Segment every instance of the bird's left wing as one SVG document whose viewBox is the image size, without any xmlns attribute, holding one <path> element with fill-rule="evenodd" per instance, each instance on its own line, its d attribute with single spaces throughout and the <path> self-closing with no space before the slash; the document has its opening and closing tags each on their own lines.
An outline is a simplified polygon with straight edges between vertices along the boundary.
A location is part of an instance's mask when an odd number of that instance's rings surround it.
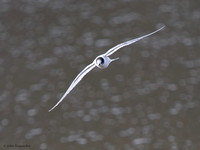
<svg viewBox="0 0 200 150">
<path fill-rule="evenodd" d="M 71 84 L 70 86 L 63 96 L 56 104 L 56 105 L 53 106 L 49 111 L 49 112 L 53 110 L 56 106 L 59 106 L 57 105 L 63 101 L 63 100 L 69 93 L 80 81 L 83 77 L 95 67 L 95 63 L 94 62 L 92 63 L 85 68 L 79 73 Z"/>
<path fill-rule="evenodd" d="M 136 42 L 140 40 L 153 34 L 163 29 L 165 26 L 164 26 L 159 29 L 153 32 L 146 35 L 142 36 L 138 38 L 133 39 L 119 44 L 112 48 L 107 51 L 104 55 L 106 56 L 110 56 L 111 55 L 121 48 L 127 46 Z"/>
</svg>

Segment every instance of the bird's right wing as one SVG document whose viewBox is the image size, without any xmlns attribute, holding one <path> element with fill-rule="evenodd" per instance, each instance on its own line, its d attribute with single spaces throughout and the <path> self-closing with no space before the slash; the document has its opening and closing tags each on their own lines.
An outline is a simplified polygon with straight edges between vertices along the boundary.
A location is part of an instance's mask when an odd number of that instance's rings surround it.
<svg viewBox="0 0 200 150">
<path fill-rule="evenodd" d="M 138 38 L 133 39 L 119 44 L 112 48 L 107 51 L 104 55 L 106 56 L 110 56 L 111 55 L 121 48 L 127 46 L 136 42 L 140 40 L 153 34 L 163 29 L 165 26 L 164 26 L 159 29 L 153 32 L 146 35 L 142 36 Z"/>
<path fill-rule="evenodd" d="M 53 110 L 57 105 L 58 107 L 58 103 L 59 105 L 63 100 L 69 93 L 80 81 L 83 77 L 95 67 L 95 63 L 94 62 L 92 63 L 82 70 L 73 81 L 68 89 L 63 96 L 56 104 L 55 106 L 54 104 L 54 108 L 53 106 L 49 111 L 49 112 Z"/>
</svg>

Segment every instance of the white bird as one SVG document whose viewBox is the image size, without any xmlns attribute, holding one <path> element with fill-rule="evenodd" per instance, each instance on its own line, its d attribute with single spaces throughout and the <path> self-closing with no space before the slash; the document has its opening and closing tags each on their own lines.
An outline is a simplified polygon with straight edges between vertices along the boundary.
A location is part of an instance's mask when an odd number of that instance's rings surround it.
<svg viewBox="0 0 200 150">
<path fill-rule="evenodd" d="M 96 57 L 93 62 L 86 67 L 78 74 L 69 87 L 65 93 L 62 97 L 49 111 L 49 112 L 51 111 L 63 101 L 63 100 L 70 92 L 81 80 L 84 76 L 92 70 L 95 66 L 101 69 L 104 69 L 108 67 L 110 63 L 118 59 L 120 58 L 118 58 L 112 59 L 107 56 L 109 56 L 111 55 L 121 48 L 127 46 L 136 42 L 157 32 L 163 29 L 166 26 L 164 26 L 159 29 L 146 35 L 142 36 L 141 37 L 130 40 L 117 45 L 114 47 L 110 49 L 105 53 Z"/>
</svg>

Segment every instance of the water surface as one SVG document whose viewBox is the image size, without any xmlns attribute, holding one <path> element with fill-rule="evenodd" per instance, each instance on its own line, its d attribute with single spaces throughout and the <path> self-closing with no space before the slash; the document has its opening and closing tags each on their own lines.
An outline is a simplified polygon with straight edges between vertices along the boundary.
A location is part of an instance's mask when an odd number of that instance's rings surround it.
<svg viewBox="0 0 200 150">
<path fill-rule="evenodd" d="M 152 1 L 123 0 L 97 1 L 50 0 L 40 1 L 22 1 L 0 0 L 0 7 L 0 98 L 0 130 L 1 138 L 0 143 L 1 149 L 23 149 L 37 149 L 46 150 L 64 149 L 71 150 L 152 150 L 161 150 L 165 149 L 178 150 L 199 150 L 200 133 L 199 129 L 200 123 L 199 91 L 200 71 L 200 29 L 199 25 L 200 13 L 198 1 Z M 104 53 L 110 48 L 121 42 L 152 32 L 165 24 L 165 30 L 122 49 L 113 55 L 112 58 L 119 57 L 121 58 L 112 64 L 105 70 L 95 69 L 87 75 L 59 106 L 49 114 L 48 111 L 61 97 L 77 74 L 98 55 Z"/>
</svg>

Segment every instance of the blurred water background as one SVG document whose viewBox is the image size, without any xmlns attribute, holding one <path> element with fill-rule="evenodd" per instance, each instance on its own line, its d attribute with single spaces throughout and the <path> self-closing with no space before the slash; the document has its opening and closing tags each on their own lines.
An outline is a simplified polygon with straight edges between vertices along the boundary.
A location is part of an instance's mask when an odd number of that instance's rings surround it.
<svg viewBox="0 0 200 150">
<path fill-rule="evenodd" d="M 0 0 L 0 126 L 0 149 L 6 150 L 11 149 L 53 150 L 57 149 L 62 150 L 179 150 L 200 150 L 200 144 L 200 108 L 199 104 L 200 94 L 200 1 L 178 0 L 169 1 L 165 0 L 140 0 L 119 0 L 97 1 L 86 0 L 82 1 L 70 0 Z M 110 48 L 125 41 L 151 32 L 166 24 L 165 29 L 154 35 L 122 49 L 110 58 L 121 57 L 105 70 L 93 69 L 56 109 L 49 113 L 48 111 L 61 97 L 77 74 L 98 55 L 104 53 Z M 11 146 L 16 144 L 23 147 Z"/>
</svg>

